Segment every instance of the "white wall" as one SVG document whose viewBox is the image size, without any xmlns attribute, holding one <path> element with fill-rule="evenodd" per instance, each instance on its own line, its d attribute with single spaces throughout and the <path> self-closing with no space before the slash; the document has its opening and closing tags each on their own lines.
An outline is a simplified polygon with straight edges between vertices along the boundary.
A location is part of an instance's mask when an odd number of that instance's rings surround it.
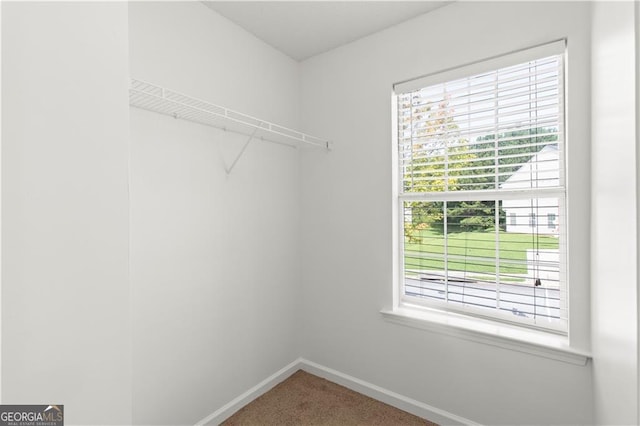
<svg viewBox="0 0 640 426">
<path fill-rule="evenodd" d="M 392 306 L 392 163 L 391 93 L 393 83 L 564 37 L 569 38 L 569 154 L 572 159 L 568 179 L 572 189 L 569 208 L 578 213 L 568 232 L 576 237 L 569 248 L 574 292 L 575 319 L 571 331 L 572 342 L 579 348 L 589 348 L 588 275 L 588 246 L 579 235 L 588 235 L 589 211 L 589 47 L 590 7 L 589 3 L 457 2 L 426 15 L 304 62 L 301 71 L 301 91 L 303 128 L 334 140 L 336 149 L 328 156 L 303 155 L 301 164 L 302 200 L 303 306 L 304 310 L 303 357 L 458 415 L 486 424 L 587 424 L 593 422 L 591 365 L 577 366 L 385 322 L 378 311 Z"/>
<path fill-rule="evenodd" d="M 640 90 L 640 4 L 635 1 L 635 10 L 634 17 L 636 38 L 635 39 L 636 46 L 635 55 L 636 63 L 635 61 L 636 77 L 635 83 L 636 85 L 636 91 Z M 636 147 L 640 146 L 640 95 L 636 94 Z M 640 173 L 636 173 L 636 199 L 640 199 Z M 640 375 L 638 381 L 637 404 L 639 412 L 638 417 L 638 423 L 640 423 Z M 640 291 L 636 291 L 637 303 L 636 316 L 640 308 Z M 640 229 L 640 212 L 637 212 L 636 230 Z M 640 150 L 636 149 L 636 165 L 640 164 Z M 636 265 L 640 265 L 640 250 L 636 250 L 637 259 L 636 260 Z M 636 369 L 640 364 L 640 348 L 638 348 Z M 640 341 L 640 326 L 638 326 L 638 333 L 637 342 Z M 639 285 L 640 287 L 640 278 Z"/>
<path fill-rule="evenodd" d="M 594 4 L 584 3 L 458 2 L 390 29 L 297 64 L 198 3 L 130 3 L 88 3 L 2 3 L 2 403 L 64 402 L 68 424 L 192 424 L 300 356 L 442 409 L 486 424 L 637 423 L 638 400 L 636 187 L 618 182 L 637 179 L 634 142 L 633 13 L 631 4 Z M 570 251 L 572 282 L 592 282 L 594 327 L 589 331 L 589 309 L 580 309 L 570 335 L 578 347 L 588 349 L 593 338 L 594 364 L 582 367 L 384 322 L 378 312 L 391 304 L 391 86 L 395 82 L 565 36 L 569 38 L 569 102 L 570 208 L 582 217 L 571 224 L 570 235 L 589 235 L 590 220 L 592 241 L 574 237 Z M 126 94 L 129 61 L 132 75 L 279 123 L 331 138 L 336 144 L 332 154 L 303 153 L 299 167 L 297 150 L 266 143 L 252 143 L 230 177 L 223 171 L 244 139 L 208 128 L 133 109 L 129 118 Z M 590 82 L 590 47 L 593 51 L 593 86 Z M 589 143 L 590 129 L 593 133 L 593 163 Z M 588 300 L 584 290 L 571 298 Z"/>
<path fill-rule="evenodd" d="M 128 219 L 127 168 L 129 122 L 127 100 L 128 69 L 127 46 L 127 9 L 123 3 L 52 3 L 2 2 L 2 375 L 3 403 L 64 403 L 67 424 L 126 424 L 131 422 L 131 340 L 128 270 Z"/>
<path fill-rule="evenodd" d="M 634 2 L 595 2 L 593 6 L 592 89 L 592 172 L 592 278 L 594 385 L 596 420 L 598 424 L 638 424 L 638 378 L 637 217 L 636 105 L 636 54 L 634 22 Z"/>
<path fill-rule="evenodd" d="M 295 149 L 265 142 L 253 142 L 227 178 L 222 161 L 230 163 L 246 138 L 187 122 L 131 108 L 131 248 L 134 325 L 133 378 L 134 423 L 139 424 L 194 424 L 297 358 L 300 350 L 295 338 L 299 319 L 296 308 L 299 298 L 298 237 L 299 197 L 298 154 Z M 298 125 L 298 64 L 197 2 L 167 3 L 136 2 L 129 4 L 131 76 L 142 79 L 270 121 L 293 127 Z"/>
</svg>

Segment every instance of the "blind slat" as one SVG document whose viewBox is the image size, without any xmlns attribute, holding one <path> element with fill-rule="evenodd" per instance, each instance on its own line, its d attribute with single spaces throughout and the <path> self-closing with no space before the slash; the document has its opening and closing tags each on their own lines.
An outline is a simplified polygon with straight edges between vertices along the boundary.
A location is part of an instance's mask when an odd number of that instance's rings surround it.
<svg viewBox="0 0 640 426">
<path fill-rule="evenodd" d="M 564 40 L 503 57 L 396 85 L 397 99 L 397 161 L 402 230 L 403 297 L 419 300 L 429 299 L 453 310 L 492 310 L 491 316 L 501 316 L 513 322 L 524 322 L 565 332 L 568 318 L 566 267 L 564 160 Z"/>
<path fill-rule="evenodd" d="M 506 95 L 505 92 L 532 87 L 534 84 L 537 88 L 536 92 L 551 87 L 558 87 L 557 83 L 559 73 L 541 79 L 527 80 L 521 77 L 512 81 L 518 81 L 523 80 L 520 84 L 514 85 L 508 85 L 511 81 L 496 80 L 490 83 L 488 82 L 480 86 L 474 86 L 464 87 L 453 90 L 447 90 L 444 86 L 439 92 L 429 93 L 414 92 L 411 97 L 405 98 L 401 98 L 401 104 L 408 106 L 419 107 L 440 102 L 446 99 L 453 104 L 459 104 L 459 101 L 476 98 L 492 99 L 497 94 L 503 93 L 503 98 L 507 99 L 507 96 L 521 96 L 527 93 L 536 93 L 531 91 L 518 93 L 517 95 Z M 486 88 L 488 90 L 477 90 Z"/>
<path fill-rule="evenodd" d="M 394 87 L 395 92 L 399 94 L 406 93 L 441 82 L 443 73 L 448 75 L 447 80 L 453 80 L 471 75 L 477 75 L 500 68 L 508 68 L 515 63 L 523 63 L 529 61 L 557 55 L 563 54 L 566 46 L 566 40 L 562 39 L 557 41 L 545 44 L 524 50 L 514 52 L 508 55 L 496 57 L 478 62 L 468 64 L 464 66 L 439 72 L 422 77 L 395 84 Z"/>
</svg>

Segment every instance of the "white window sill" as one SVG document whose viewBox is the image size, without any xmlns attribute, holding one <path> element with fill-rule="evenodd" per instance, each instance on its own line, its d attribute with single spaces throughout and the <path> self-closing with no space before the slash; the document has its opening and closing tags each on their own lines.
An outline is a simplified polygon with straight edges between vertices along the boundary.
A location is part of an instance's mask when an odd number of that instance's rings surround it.
<svg viewBox="0 0 640 426">
<path fill-rule="evenodd" d="M 591 356 L 590 354 L 570 347 L 566 337 L 496 322 L 478 319 L 441 311 L 400 307 L 395 309 L 381 311 L 382 316 L 388 321 L 399 324 L 423 329 L 464 339 L 561 361 L 582 366 L 586 365 Z"/>
</svg>

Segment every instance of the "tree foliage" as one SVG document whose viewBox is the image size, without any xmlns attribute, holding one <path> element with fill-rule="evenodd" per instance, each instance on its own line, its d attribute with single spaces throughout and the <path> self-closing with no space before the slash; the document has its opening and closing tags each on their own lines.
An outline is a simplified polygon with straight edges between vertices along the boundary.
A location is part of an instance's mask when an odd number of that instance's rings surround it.
<svg viewBox="0 0 640 426">
<path fill-rule="evenodd" d="M 453 112 L 446 99 L 436 105 L 428 104 L 414 108 L 412 120 L 422 124 L 412 130 L 413 142 L 411 148 L 411 166 L 405 171 L 403 183 L 406 192 L 425 192 L 452 191 L 469 189 L 478 190 L 495 189 L 542 149 L 558 139 L 553 129 L 539 128 L 489 134 L 478 137 L 471 142 L 461 136 L 453 116 Z M 506 214 L 498 204 L 496 213 L 496 201 L 472 201 L 446 202 L 446 228 L 448 233 L 455 232 L 486 231 L 495 229 L 496 221 L 501 229 L 506 229 Z M 423 224 L 442 234 L 445 229 L 444 202 L 420 202 L 409 203 L 411 221 L 410 228 Z M 500 153 L 497 161 L 496 152 Z"/>
</svg>

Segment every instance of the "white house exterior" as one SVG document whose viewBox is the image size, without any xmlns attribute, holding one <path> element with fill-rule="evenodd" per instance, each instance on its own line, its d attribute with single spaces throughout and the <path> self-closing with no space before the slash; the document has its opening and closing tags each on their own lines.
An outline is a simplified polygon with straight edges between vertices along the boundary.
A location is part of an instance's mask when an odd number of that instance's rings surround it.
<svg viewBox="0 0 640 426">
<path fill-rule="evenodd" d="M 558 231 L 559 213 L 558 198 L 546 198 L 526 199 L 512 199 L 503 201 L 502 207 L 506 214 L 506 231 L 517 233 L 531 233 L 557 235 Z M 505 189 L 539 188 L 559 186 L 559 153 L 556 145 L 547 145 L 504 182 L 501 187 Z"/>
</svg>

